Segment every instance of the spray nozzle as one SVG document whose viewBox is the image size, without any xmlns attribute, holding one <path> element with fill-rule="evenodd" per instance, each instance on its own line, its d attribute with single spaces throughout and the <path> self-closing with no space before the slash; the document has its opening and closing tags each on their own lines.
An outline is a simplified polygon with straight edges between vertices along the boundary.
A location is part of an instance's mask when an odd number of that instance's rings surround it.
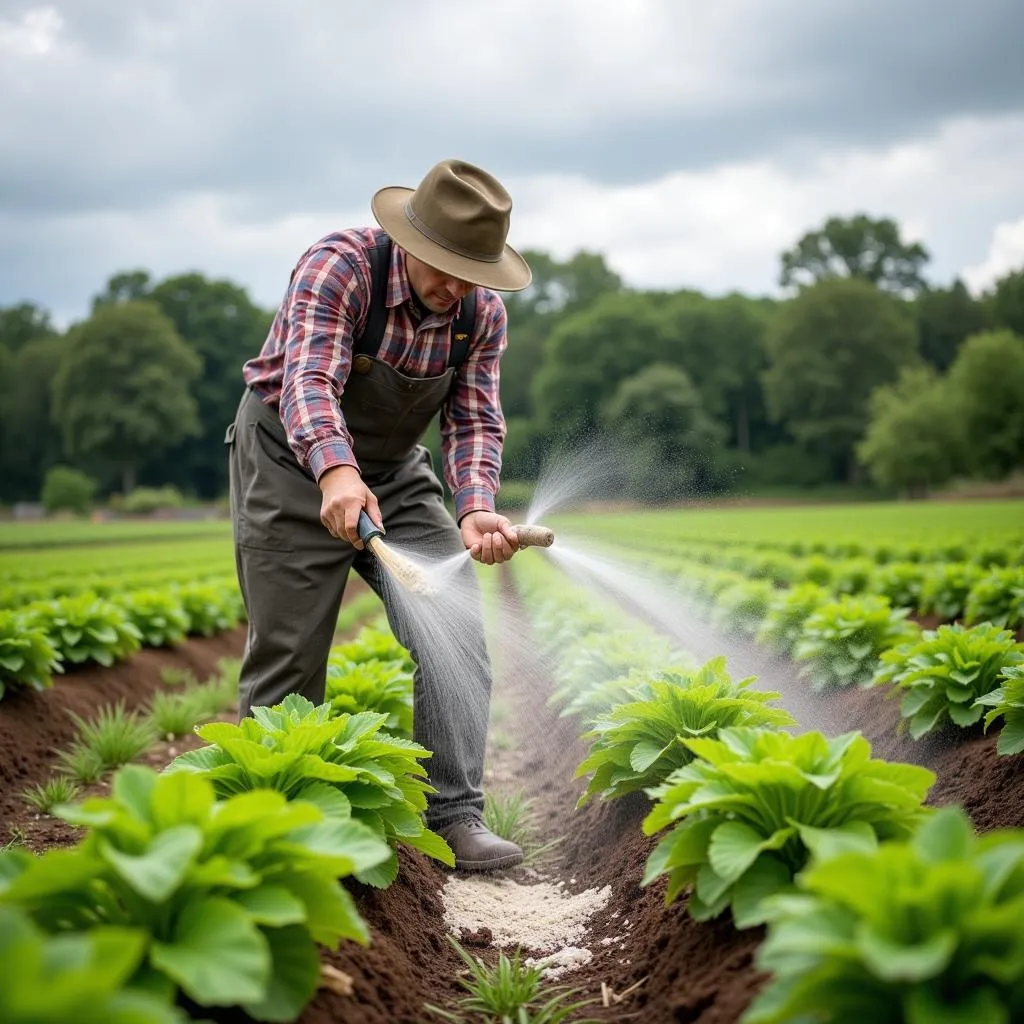
<svg viewBox="0 0 1024 1024">
<path fill-rule="evenodd" d="M 376 537 L 381 537 L 384 535 L 382 530 L 376 526 L 364 510 L 361 510 L 357 525 L 358 534 L 364 545 L 368 545 L 370 541 Z"/>
</svg>

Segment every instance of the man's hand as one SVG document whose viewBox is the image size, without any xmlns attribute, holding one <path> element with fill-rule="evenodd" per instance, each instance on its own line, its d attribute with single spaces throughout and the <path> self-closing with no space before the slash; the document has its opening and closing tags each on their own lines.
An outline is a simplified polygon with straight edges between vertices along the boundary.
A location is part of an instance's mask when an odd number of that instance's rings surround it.
<svg viewBox="0 0 1024 1024">
<path fill-rule="evenodd" d="M 320 518 L 323 524 L 334 537 L 346 539 L 360 550 L 364 547 L 357 530 L 358 519 L 361 510 L 365 509 L 370 519 L 383 530 L 379 506 L 375 496 L 364 483 L 358 470 L 349 466 L 337 466 L 328 470 L 320 477 L 319 484 L 323 497 Z"/>
<path fill-rule="evenodd" d="M 493 512 L 475 511 L 469 513 L 461 520 L 460 527 L 464 543 L 474 559 L 489 565 L 508 561 L 519 548 L 518 537 L 508 519 Z"/>
</svg>

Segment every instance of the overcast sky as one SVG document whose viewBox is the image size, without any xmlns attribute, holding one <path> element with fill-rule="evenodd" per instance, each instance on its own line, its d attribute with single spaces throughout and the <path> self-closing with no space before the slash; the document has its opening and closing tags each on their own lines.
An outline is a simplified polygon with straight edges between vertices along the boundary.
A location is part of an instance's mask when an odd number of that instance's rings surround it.
<svg viewBox="0 0 1024 1024">
<path fill-rule="evenodd" d="M 49 308 L 60 323 L 82 316 L 111 273 L 142 266 L 159 278 L 192 269 L 238 282 L 264 307 L 276 305 L 296 256 L 313 240 L 336 228 L 370 223 L 369 196 L 383 184 L 415 185 L 433 162 L 452 155 L 478 163 L 500 177 L 514 196 L 511 244 L 567 256 L 582 248 L 600 251 L 631 285 L 777 293 L 778 253 L 831 214 L 892 216 L 933 255 L 927 274 L 937 284 L 961 275 L 976 292 L 1024 260 L 1024 2 L 1013 0 L 613 0 L 203 0 L 71 0 L 49 4 L 0 0 L 0 306 L 27 299 Z"/>
</svg>

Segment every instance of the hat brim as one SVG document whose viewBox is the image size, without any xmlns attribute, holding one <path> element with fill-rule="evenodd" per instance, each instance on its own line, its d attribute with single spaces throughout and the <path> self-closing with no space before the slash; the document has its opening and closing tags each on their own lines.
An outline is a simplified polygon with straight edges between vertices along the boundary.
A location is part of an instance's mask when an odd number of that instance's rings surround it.
<svg viewBox="0 0 1024 1024">
<path fill-rule="evenodd" d="M 517 251 L 507 244 L 499 260 L 491 262 L 472 259 L 453 252 L 423 235 L 409 220 L 403 208 L 414 190 L 406 187 L 390 186 L 376 191 L 371 201 L 372 212 L 379 224 L 400 247 L 431 267 L 470 283 L 499 291 L 522 291 L 532 282 L 532 273 L 527 263 Z"/>
</svg>

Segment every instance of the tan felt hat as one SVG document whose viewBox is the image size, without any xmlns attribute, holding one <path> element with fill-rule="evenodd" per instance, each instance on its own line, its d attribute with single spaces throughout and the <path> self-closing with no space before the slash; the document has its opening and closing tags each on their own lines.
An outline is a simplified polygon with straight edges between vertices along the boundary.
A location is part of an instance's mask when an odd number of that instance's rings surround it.
<svg viewBox="0 0 1024 1024">
<path fill-rule="evenodd" d="M 506 242 L 512 204 L 510 195 L 495 178 L 472 164 L 458 160 L 445 160 L 431 168 L 415 190 L 398 186 L 385 187 L 376 192 L 371 201 L 372 211 L 379 224 L 399 246 L 431 267 L 470 283 L 501 291 L 521 291 L 531 284 L 532 272 L 523 257 Z"/>
</svg>

